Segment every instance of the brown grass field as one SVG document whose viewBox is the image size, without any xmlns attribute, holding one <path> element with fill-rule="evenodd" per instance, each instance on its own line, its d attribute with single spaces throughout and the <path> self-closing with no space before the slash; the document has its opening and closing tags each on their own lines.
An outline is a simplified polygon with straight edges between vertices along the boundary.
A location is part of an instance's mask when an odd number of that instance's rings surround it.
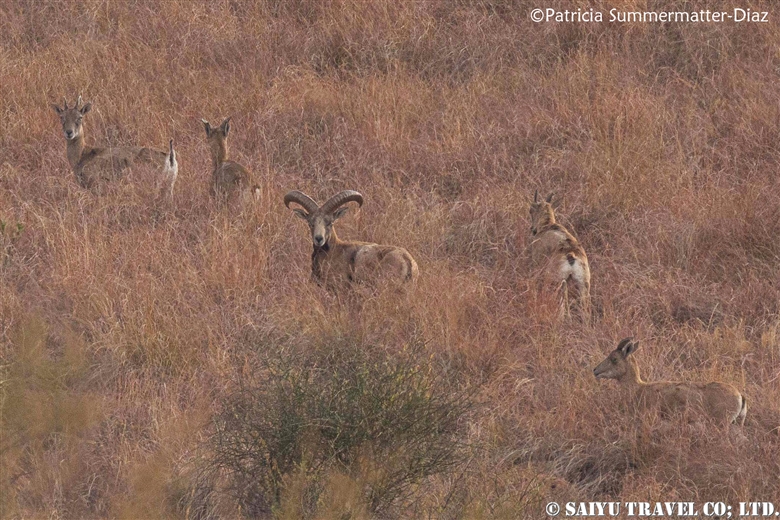
<svg viewBox="0 0 780 520">
<path fill-rule="evenodd" d="M 717 2 L 461 0 L 59 1 L 6 0 L 0 11 L 0 518 L 416 518 L 485 519 L 545 518 L 545 503 L 575 501 L 767 501 L 780 498 L 780 145 L 780 13 L 770 1 Z M 343 300 L 310 282 L 311 234 L 281 201 L 290 189 L 301 189 L 321 201 L 344 188 L 362 191 L 367 203 L 338 222 L 339 237 L 401 245 L 420 263 L 420 282 L 408 297 L 382 291 Z M 623 336 L 641 340 L 637 358 L 647 380 L 725 381 L 744 391 L 749 407 L 744 428 L 633 412 L 614 381 L 597 381 L 591 371 Z M 164 146 L 174 138 L 180 167 L 172 206 L 152 202 L 140 170 L 101 195 L 79 188 L 65 158 L 65 140 L 51 105 L 80 95 L 94 104 L 84 121 L 88 144 Z M 527 265 L 528 204 L 535 190 L 556 193 L 558 216 L 582 241 L 592 265 L 593 326 L 556 319 L 556 297 L 538 286 Z M 534 7 L 594 7 L 606 12 L 613 6 L 641 10 L 769 10 L 770 23 L 531 23 L 528 14 Z M 201 117 L 217 123 L 231 114 L 230 156 L 250 169 L 263 190 L 259 202 L 242 210 L 218 207 L 209 199 L 210 162 Z"/>
</svg>

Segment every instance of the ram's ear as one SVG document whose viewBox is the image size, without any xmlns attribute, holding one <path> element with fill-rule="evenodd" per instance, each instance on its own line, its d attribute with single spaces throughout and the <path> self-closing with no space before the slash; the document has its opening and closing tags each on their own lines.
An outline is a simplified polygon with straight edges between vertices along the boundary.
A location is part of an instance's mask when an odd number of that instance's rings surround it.
<svg viewBox="0 0 780 520">
<path fill-rule="evenodd" d="M 204 119 L 201 119 L 202 124 L 203 123 L 206 133 L 207 137 L 210 137 L 211 132 L 211 128 L 209 122 Z"/>
<path fill-rule="evenodd" d="M 333 212 L 333 219 L 334 221 L 340 218 L 350 211 L 348 206 L 344 206 L 340 208 Z"/>
<path fill-rule="evenodd" d="M 294 208 L 293 211 L 297 216 L 303 219 L 308 221 L 309 216 L 308 212 L 307 214 L 304 210 L 298 208 Z"/>
<path fill-rule="evenodd" d="M 547 203 L 551 203 L 554 194 L 552 193 L 550 193 L 545 199 Z"/>
<path fill-rule="evenodd" d="M 637 341 L 633 341 L 626 347 L 625 352 L 626 357 L 627 357 L 637 350 L 639 346 L 639 342 Z"/>
</svg>

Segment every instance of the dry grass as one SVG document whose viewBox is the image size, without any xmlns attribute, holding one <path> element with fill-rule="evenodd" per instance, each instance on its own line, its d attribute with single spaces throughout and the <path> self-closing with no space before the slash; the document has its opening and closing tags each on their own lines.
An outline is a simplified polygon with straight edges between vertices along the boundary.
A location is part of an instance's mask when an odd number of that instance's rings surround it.
<svg viewBox="0 0 780 520">
<path fill-rule="evenodd" d="M 0 221 L 0 516 L 5 518 L 198 517 L 196 480 L 190 471 L 239 380 L 265 383 L 256 362 L 286 348 L 344 336 L 400 354 L 411 342 L 425 345 L 420 361 L 431 373 L 444 374 L 452 392 L 476 392 L 476 405 L 456 430 L 466 458 L 418 482 L 387 510 L 410 518 L 540 518 L 545 500 L 771 500 L 776 494 L 780 455 L 780 335 L 780 184 L 780 93 L 777 88 L 780 36 L 776 24 L 530 24 L 527 15 L 535 5 L 521 0 L 396 1 L 382 0 L 208 1 L 172 0 L 57 2 L 15 0 L 0 7 Z M 386 294 L 350 307 L 309 283 L 309 234 L 280 201 L 288 189 L 300 189 L 321 199 L 347 187 L 364 193 L 366 206 L 338 223 L 339 236 L 402 245 L 414 255 L 422 270 L 419 286 L 408 309 Z M 596 382 L 591 368 L 626 334 L 642 339 L 639 362 L 647 379 L 720 379 L 744 389 L 750 403 L 744 430 L 705 432 L 700 426 L 630 416 L 613 384 Z M 170 136 L 176 140 L 180 167 L 173 208 L 157 208 L 131 178 L 102 197 L 79 189 L 68 167 L 59 123 L 48 104 L 81 94 L 94 103 L 85 121 L 88 142 L 164 146 Z M 555 301 L 529 280 L 525 257 L 528 200 L 534 189 L 559 193 L 559 214 L 588 250 L 593 276 L 594 327 L 555 323 Z M 301 516 L 304 501 L 320 518 L 367 517 L 365 472 L 381 472 L 381 460 L 325 474 L 314 499 L 303 461 L 285 476 L 274 514 L 281 519 Z M 241 213 L 216 209 L 207 196 L 210 167 L 200 117 L 215 120 L 232 114 L 231 156 L 252 170 L 263 189 L 260 204 Z M 738 6 L 771 11 L 774 4 L 750 0 Z M 670 2 L 634 1 L 643 10 Z M 670 4 L 694 11 L 689 1 Z"/>
</svg>

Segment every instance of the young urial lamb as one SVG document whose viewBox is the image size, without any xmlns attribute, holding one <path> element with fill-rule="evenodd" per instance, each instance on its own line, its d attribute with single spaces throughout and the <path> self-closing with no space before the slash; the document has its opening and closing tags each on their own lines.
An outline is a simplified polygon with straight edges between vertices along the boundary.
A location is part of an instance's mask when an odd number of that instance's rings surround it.
<svg viewBox="0 0 780 520">
<path fill-rule="evenodd" d="M 746 399 L 734 386 L 719 382 L 693 383 L 661 381 L 648 383 L 641 379 L 637 362 L 632 355 L 638 347 L 638 342 L 626 337 L 618 345 L 594 370 L 595 377 L 599 379 L 615 379 L 628 392 L 635 403 L 642 407 L 658 407 L 662 413 L 669 414 L 690 407 L 698 409 L 719 422 L 744 424 L 747 408 Z"/>
</svg>

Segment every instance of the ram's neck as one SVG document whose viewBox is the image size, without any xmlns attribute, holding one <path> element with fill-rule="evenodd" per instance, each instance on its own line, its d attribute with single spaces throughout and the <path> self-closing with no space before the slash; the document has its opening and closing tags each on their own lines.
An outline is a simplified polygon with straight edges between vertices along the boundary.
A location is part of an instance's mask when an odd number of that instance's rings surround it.
<svg viewBox="0 0 780 520">
<path fill-rule="evenodd" d="M 313 248 L 312 257 L 312 275 L 316 280 L 321 281 L 323 274 L 323 264 L 330 258 L 338 257 L 340 249 L 343 247 L 344 243 L 337 236 L 335 229 L 332 229 L 328 240 L 323 246 Z"/>
</svg>

